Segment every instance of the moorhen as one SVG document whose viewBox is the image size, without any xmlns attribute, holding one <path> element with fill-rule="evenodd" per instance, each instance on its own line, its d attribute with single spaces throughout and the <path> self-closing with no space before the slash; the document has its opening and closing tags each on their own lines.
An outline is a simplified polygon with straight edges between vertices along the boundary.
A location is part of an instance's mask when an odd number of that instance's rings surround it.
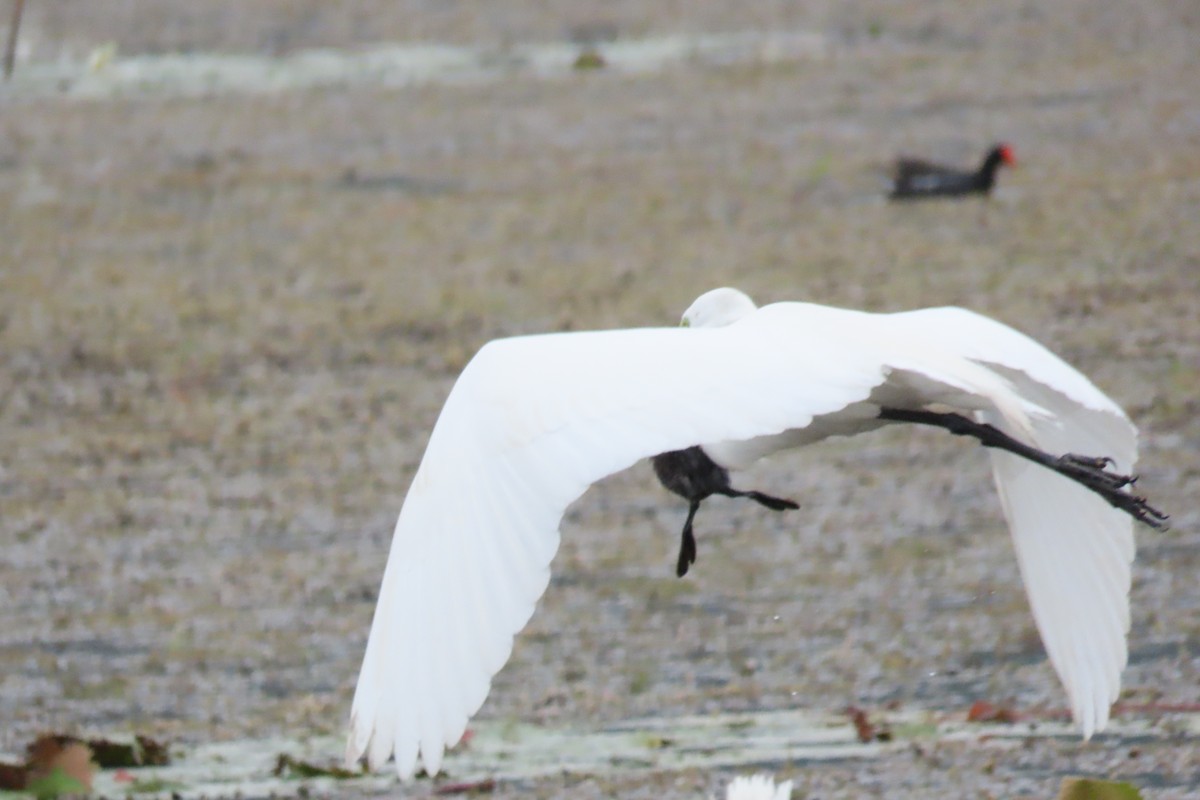
<svg viewBox="0 0 1200 800">
<path fill-rule="evenodd" d="M 917 159 L 902 158 L 897 161 L 892 191 L 888 198 L 895 200 L 904 200 L 963 196 L 973 194 L 989 194 L 994 185 L 996 172 L 1001 164 L 1016 165 L 1013 149 L 1008 144 L 998 144 L 990 150 L 977 170 L 966 171 Z"/>
</svg>

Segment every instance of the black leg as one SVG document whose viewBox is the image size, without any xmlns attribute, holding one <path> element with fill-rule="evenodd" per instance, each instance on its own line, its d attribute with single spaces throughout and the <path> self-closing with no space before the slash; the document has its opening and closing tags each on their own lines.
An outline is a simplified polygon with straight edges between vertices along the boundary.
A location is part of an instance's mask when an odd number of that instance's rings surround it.
<svg viewBox="0 0 1200 800">
<path fill-rule="evenodd" d="M 700 500 L 690 502 L 689 511 L 682 532 L 682 539 L 678 558 L 676 571 L 677 577 L 682 577 L 687 574 L 690 564 L 695 563 L 697 551 L 693 530 L 693 521 L 700 505 Z"/>
<path fill-rule="evenodd" d="M 724 496 L 737 498 L 739 497 L 751 499 L 772 510 L 779 511 L 799 509 L 800 505 L 786 498 L 779 498 L 756 491 L 743 491 L 728 489 L 720 492 Z"/>
<path fill-rule="evenodd" d="M 1136 477 L 1107 471 L 1113 461 L 1105 457 L 1092 457 L 1070 454 L 1055 456 L 1020 442 L 991 425 L 977 422 L 959 414 L 887 408 L 882 408 L 879 415 L 880 419 L 929 425 L 943 428 L 956 435 L 971 436 L 986 446 L 1005 450 L 1034 462 L 1075 481 L 1101 496 L 1110 504 L 1155 529 L 1166 530 L 1169 516 L 1149 505 L 1146 499 L 1124 490 L 1136 481 Z"/>
</svg>

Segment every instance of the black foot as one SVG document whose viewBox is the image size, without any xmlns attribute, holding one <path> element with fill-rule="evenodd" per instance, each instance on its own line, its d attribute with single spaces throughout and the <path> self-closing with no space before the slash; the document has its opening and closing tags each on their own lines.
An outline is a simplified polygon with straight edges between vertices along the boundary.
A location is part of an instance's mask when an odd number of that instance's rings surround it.
<svg viewBox="0 0 1200 800">
<path fill-rule="evenodd" d="M 775 511 L 795 510 L 800 508 L 799 504 L 788 499 L 774 497 L 755 491 L 746 491 L 744 492 L 737 492 L 736 496 L 745 497 L 751 499 L 768 508 Z"/>
<path fill-rule="evenodd" d="M 1133 494 L 1126 489 L 1136 483 L 1136 477 L 1109 471 L 1112 460 L 1105 457 L 1093 457 L 1070 454 L 1057 457 L 1018 441 L 990 424 L 980 423 L 958 414 L 888 408 L 880 410 L 880 419 L 930 425 L 943 428 L 954 434 L 973 437 L 985 446 L 1008 451 L 1054 471 L 1097 493 L 1114 507 L 1157 530 L 1167 530 L 1169 516 L 1151 506 L 1145 497 Z"/>
<path fill-rule="evenodd" d="M 1095 458 L 1073 454 L 1067 454 L 1056 459 L 1052 469 L 1090 489 L 1106 500 L 1110 505 L 1127 513 L 1156 530 L 1167 530 L 1169 516 L 1150 505 L 1145 497 L 1136 495 L 1124 489 L 1136 483 L 1136 476 L 1126 475 L 1110 471 L 1111 459 L 1104 457 Z"/>
</svg>

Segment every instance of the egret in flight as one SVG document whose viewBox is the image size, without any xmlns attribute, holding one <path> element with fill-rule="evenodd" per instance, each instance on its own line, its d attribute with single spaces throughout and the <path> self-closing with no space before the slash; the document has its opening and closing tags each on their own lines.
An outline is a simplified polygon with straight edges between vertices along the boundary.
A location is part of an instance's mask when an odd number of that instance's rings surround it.
<svg viewBox="0 0 1200 800">
<path fill-rule="evenodd" d="M 797 507 L 789 500 L 732 488 L 729 472 L 780 450 L 902 423 L 938 426 L 986 445 L 1032 611 L 1048 655 L 1066 690 L 1075 722 L 1085 737 L 1105 728 L 1126 661 L 1134 518 L 1160 529 L 1167 518 L 1131 490 L 1137 431 L 1120 407 L 1071 366 L 1028 337 L 987 317 L 952 306 L 881 315 L 804 303 L 778 303 L 759 308 L 737 289 L 721 288 L 704 294 L 684 313 L 682 327 L 559 333 L 498 339 L 485 345 L 466 366 L 445 402 L 398 518 L 352 707 L 346 760 L 378 767 L 392 757 L 401 778 L 413 775 L 419 757 L 429 775 L 438 773 L 445 749 L 459 740 L 548 584 L 562 515 L 592 483 L 649 456 L 663 485 L 690 501 L 676 570 L 681 576 L 697 556 L 692 524 L 700 503 L 711 494 L 743 496 L 777 510 Z"/>
</svg>

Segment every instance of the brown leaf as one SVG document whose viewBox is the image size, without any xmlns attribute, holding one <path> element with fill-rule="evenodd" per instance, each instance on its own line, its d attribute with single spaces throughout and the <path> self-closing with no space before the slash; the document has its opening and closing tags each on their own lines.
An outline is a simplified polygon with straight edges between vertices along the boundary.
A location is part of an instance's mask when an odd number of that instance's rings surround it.
<svg viewBox="0 0 1200 800">
<path fill-rule="evenodd" d="M 27 785 L 50 777 L 56 770 L 60 770 L 68 777 L 76 781 L 90 792 L 95 768 L 91 760 L 91 750 L 87 745 L 71 737 L 50 735 L 46 735 L 39 738 L 27 748 Z"/>
<path fill-rule="evenodd" d="M 0 791 L 5 791 L 20 792 L 25 788 L 27 780 L 27 767 L 23 765 L 0 763 Z"/>
<path fill-rule="evenodd" d="M 109 769 L 126 767 L 163 766 L 169 764 L 169 751 L 167 745 L 145 736 L 137 735 L 134 742 L 123 742 L 100 739 L 90 739 L 85 743 L 92 749 L 93 759 L 100 768 Z"/>
<path fill-rule="evenodd" d="M 434 794 L 438 796 L 488 794 L 494 792 L 497 783 L 492 779 L 485 779 L 480 781 L 445 784 L 435 789 Z"/>
<path fill-rule="evenodd" d="M 1011 724 L 1017 722 L 1017 713 L 1010 708 L 1000 706 L 981 700 L 972 704 L 967 716 L 968 722 L 994 722 L 1006 724 Z"/>
<path fill-rule="evenodd" d="M 866 712 L 856 706 L 849 706 L 845 710 L 855 728 L 857 736 L 860 742 L 865 743 L 876 741 L 891 741 L 892 733 L 886 724 L 876 725 L 870 721 Z"/>
</svg>

